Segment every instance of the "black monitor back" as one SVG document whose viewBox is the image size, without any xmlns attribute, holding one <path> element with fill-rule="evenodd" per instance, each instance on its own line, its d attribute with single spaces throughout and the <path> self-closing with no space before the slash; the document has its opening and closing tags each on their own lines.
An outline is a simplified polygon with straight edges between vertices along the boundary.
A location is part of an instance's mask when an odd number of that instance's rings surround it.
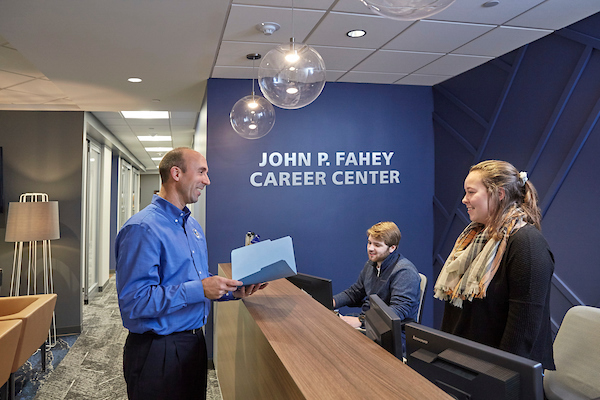
<svg viewBox="0 0 600 400">
<path fill-rule="evenodd" d="M 418 324 L 411 323 L 406 325 L 407 364 L 448 393 L 461 400 L 476 400 L 480 399 L 491 400 L 543 400 L 542 367 L 540 363 L 488 346 Z"/>
<path fill-rule="evenodd" d="M 297 273 L 295 276 L 286 277 L 289 281 L 299 288 L 303 290 L 324 306 L 333 311 L 332 281 L 330 279 L 318 277 L 302 273 Z"/>
<path fill-rule="evenodd" d="M 370 296 L 370 309 L 365 312 L 365 332 L 366 336 L 373 340 L 385 349 L 396 356 L 397 358 L 402 359 L 403 355 L 402 338 L 402 321 L 393 310 L 378 295 L 374 294 Z"/>
</svg>

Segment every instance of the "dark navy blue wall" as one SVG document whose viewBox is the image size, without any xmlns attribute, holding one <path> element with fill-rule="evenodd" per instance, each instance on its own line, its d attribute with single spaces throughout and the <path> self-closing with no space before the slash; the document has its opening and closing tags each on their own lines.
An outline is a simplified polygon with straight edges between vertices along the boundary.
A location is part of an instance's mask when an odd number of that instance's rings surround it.
<svg viewBox="0 0 600 400">
<path fill-rule="evenodd" d="M 600 294 L 595 284 L 600 281 L 600 274 L 595 247 L 600 239 L 598 196 L 600 192 L 600 159 L 597 154 L 600 144 L 600 128 L 597 123 L 600 113 L 600 14 L 597 14 L 434 87 L 435 183 L 434 212 L 434 276 L 438 274 L 458 235 L 468 222 L 464 207 L 460 202 L 463 195 L 462 183 L 470 165 L 485 159 L 503 159 L 528 172 L 539 193 L 543 214 L 542 230 L 556 257 L 555 276 L 553 280 L 551 312 L 555 332 L 570 306 L 582 304 L 600 306 Z M 435 326 L 441 321 L 443 303 L 435 300 Z"/>
<path fill-rule="evenodd" d="M 207 155 L 211 185 L 206 189 L 207 203 L 207 217 L 206 230 L 211 271 L 215 272 L 219 262 L 229 262 L 231 249 L 244 245 L 246 231 L 258 232 L 262 238 L 274 239 L 288 235 L 293 237 L 298 271 L 333 279 L 334 292 L 343 290 L 355 281 L 366 259 L 366 230 L 373 224 L 383 220 L 391 220 L 397 223 L 403 234 L 399 249 L 427 276 L 432 277 L 431 256 L 432 252 L 433 142 L 432 114 L 433 108 L 431 88 L 388 85 L 372 85 L 328 83 L 317 100 L 308 106 L 297 110 L 276 109 L 276 124 L 267 136 L 257 140 L 246 140 L 236 134 L 229 123 L 229 112 L 236 101 L 250 93 L 252 83 L 247 80 L 229 80 L 215 79 L 208 82 L 208 130 Z M 263 174 L 255 182 L 264 183 L 267 173 L 294 172 L 325 173 L 325 185 L 269 186 L 256 187 L 251 184 L 250 177 L 255 171 Z M 332 180 L 337 171 L 399 171 L 400 183 L 372 183 L 370 174 L 368 184 L 335 185 Z M 358 157 L 360 152 L 394 152 L 388 166 L 382 156 L 380 165 L 336 165 L 336 152 L 353 153 Z M 275 153 L 311 153 L 311 166 L 259 166 L 263 153 Z M 318 165 L 317 153 L 327 153 L 330 164 Z M 424 323 L 432 324 L 432 310 L 431 306 L 424 311 Z"/>
</svg>

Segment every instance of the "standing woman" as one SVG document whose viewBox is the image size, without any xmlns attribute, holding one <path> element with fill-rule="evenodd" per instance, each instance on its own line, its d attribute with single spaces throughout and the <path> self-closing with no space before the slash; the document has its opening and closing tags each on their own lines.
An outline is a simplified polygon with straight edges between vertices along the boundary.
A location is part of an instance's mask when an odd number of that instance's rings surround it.
<svg viewBox="0 0 600 400">
<path fill-rule="evenodd" d="M 479 163 L 471 168 L 464 184 L 465 195 L 462 201 L 466 206 L 471 221 L 458 238 L 440 273 L 434 289 L 436 298 L 446 301 L 441 330 L 522 356 L 542 363 L 544 369 L 555 369 L 553 358 L 549 305 L 551 280 L 554 268 L 554 257 L 540 231 L 541 214 L 539 209 L 537 192 L 524 171 L 520 172 L 508 162 L 491 160 Z"/>
</svg>

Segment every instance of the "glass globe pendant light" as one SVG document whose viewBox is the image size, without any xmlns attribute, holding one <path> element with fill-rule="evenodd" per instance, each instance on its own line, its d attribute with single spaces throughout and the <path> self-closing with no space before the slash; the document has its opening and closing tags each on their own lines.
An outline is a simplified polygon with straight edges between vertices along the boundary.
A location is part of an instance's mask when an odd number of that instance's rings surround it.
<svg viewBox="0 0 600 400">
<path fill-rule="evenodd" d="M 377 14 L 393 19 L 407 21 L 412 21 L 428 17 L 437 13 L 449 7 L 456 0 L 359 0 L 366 6 Z"/>
<path fill-rule="evenodd" d="M 286 109 L 297 109 L 312 103 L 320 94 L 324 87 L 326 79 L 326 71 L 323 59 L 315 49 L 303 43 L 295 43 L 293 35 L 293 1 L 292 3 L 292 37 L 289 43 L 282 44 L 269 51 L 262 60 L 258 72 L 258 79 L 260 88 L 264 96 L 275 106 Z"/>
<path fill-rule="evenodd" d="M 271 103 L 261 96 L 255 94 L 253 78 L 252 94 L 244 97 L 236 102 L 230 113 L 230 122 L 234 130 L 242 137 L 246 139 L 258 139 L 268 134 L 274 125 L 275 119 L 275 112 Z M 254 60 L 262 58 L 260 54 L 248 54 L 246 57 L 253 60 L 253 70 L 254 68 Z"/>
</svg>

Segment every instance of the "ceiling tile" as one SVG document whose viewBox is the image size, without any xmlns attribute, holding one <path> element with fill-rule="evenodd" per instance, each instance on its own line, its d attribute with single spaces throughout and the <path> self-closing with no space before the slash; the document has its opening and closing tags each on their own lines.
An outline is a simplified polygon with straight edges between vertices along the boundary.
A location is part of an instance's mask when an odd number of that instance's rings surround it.
<svg viewBox="0 0 600 400">
<path fill-rule="evenodd" d="M 144 127 L 148 126 L 167 127 L 169 126 L 169 119 L 145 119 L 129 118 L 125 120 L 130 127 L 142 126 Z"/>
<path fill-rule="evenodd" d="M 173 136 L 180 134 L 192 134 L 195 132 L 195 128 L 191 128 L 188 126 L 172 126 L 171 129 L 172 134 L 173 132 Z M 259 94 L 261 93 L 256 93 Z"/>
<path fill-rule="evenodd" d="M 493 7 L 483 7 L 484 0 L 456 0 L 453 4 L 443 11 L 428 18 L 432 20 L 439 20 L 459 22 L 464 22 L 500 25 L 544 1 L 545 0 L 510 0 L 500 1 L 498 5 Z"/>
<path fill-rule="evenodd" d="M 198 117 L 198 113 L 196 112 L 195 112 L 174 111 L 170 112 L 171 121 L 184 121 L 188 122 L 195 123 Z"/>
<path fill-rule="evenodd" d="M 56 99 L 55 97 L 14 91 L 10 89 L 0 90 L 0 104 L 42 104 Z"/>
<path fill-rule="evenodd" d="M 142 145 L 140 146 L 144 146 L 146 145 L 141 143 L 137 137 L 132 131 L 123 129 L 119 131 L 120 133 L 120 138 L 122 142 L 122 143 L 127 144 L 134 143 Z"/>
<path fill-rule="evenodd" d="M 17 51 L 4 46 L 0 47 L 0 68 L 4 71 L 16 73 L 36 78 L 40 78 L 44 76 L 38 69 Z"/>
<path fill-rule="evenodd" d="M 139 136 L 172 136 L 170 130 L 161 130 L 157 129 L 150 131 L 151 130 L 145 131 L 134 131 L 136 138 Z M 168 146 L 172 145 L 172 139 L 165 141 L 142 141 L 138 138 L 137 140 L 145 146 Z"/>
<path fill-rule="evenodd" d="M 418 74 L 431 75 L 454 76 L 471 69 L 492 59 L 492 57 L 462 55 L 450 54 L 442 57 L 422 68 L 418 70 Z"/>
<path fill-rule="evenodd" d="M 512 27 L 507 27 L 501 26 L 491 31 L 452 52 L 455 54 L 476 55 L 496 57 L 507 53 L 515 49 L 538 39 L 551 33 L 551 30 L 532 29 Z"/>
<path fill-rule="evenodd" d="M 123 129 L 130 130 L 129 126 L 127 125 L 126 121 L 113 120 L 109 120 L 99 117 L 98 118 L 106 128 L 109 128 L 110 130 L 117 129 Z M 96 113 L 93 114 L 97 115 Z"/>
<path fill-rule="evenodd" d="M 407 74 L 415 71 L 444 55 L 439 53 L 430 53 L 410 52 L 396 51 L 380 50 L 375 53 L 356 67 L 354 71 L 388 73 L 396 73 Z"/>
<path fill-rule="evenodd" d="M 432 86 L 442 82 L 452 77 L 450 76 L 431 75 L 419 74 L 411 74 L 402 78 L 396 82 L 396 84 L 407 85 Z"/>
<path fill-rule="evenodd" d="M 148 126 L 131 126 L 131 130 L 136 136 L 147 136 L 155 134 L 168 132 L 170 131 L 168 127 L 165 127 L 164 130 L 160 130 L 160 129 Z M 145 145 L 151 146 L 146 143 L 153 143 L 150 145 L 163 146 L 164 143 L 156 144 L 160 142 L 143 142 L 147 144 Z"/>
<path fill-rule="evenodd" d="M 247 54 L 259 53 L 263 57 L 272 49 L 277 45 L 273 43 L 256 43 L 246 42 L 228 41 L 222 43 L 220 47 L 216 63 L 215 66 L 225 66 L 252 67 L 253 63 L 252 60 L 247 59 Z M 257 68 L 260 64 L 261 60 L 255 60 L 254 64 Z"/>
<path fill-rule="evenodd" d="M 394 50 L 440 52 L 448 53 L 491 30 L 495 27 L 494 25 L 472 24 L 422 20 L 411 26 L 396 38 L 386 45 L 383 49 Z"/>
<path fill-rule="evenodd" d="M 251 41 L 271 43 L 287 43 L 292 36 L 292 13 L 290 9 L 281 8 L 237 5 L 232 5 L 223 37 L 224 41 Z M 323 15 L 325 11 L 305 10 L 294 10 L 294 19 L 293 23 L 294 35 L 296 42 L 302 42 Z M 255 27 L 262 22 L 276 22 L 282 27 L 271 35 L 265 35 Z"/>
<path fill-rule="evenodd" d="M 282 7 L 291 8 L 293 4 L 295 8 L 315 9 L 322 10 L 326 10 L 333 4 L 334 0 L 266 0 L 237 0 L 232 3 L 235 4 L 241 4 L 250 5 L 265 6 Z"/>
<path fill-rule="evenodd" d="M 517 17 L 506 23 L 505 25 L 557 30 L 585 18 L 590 15 L 600 12 L 600 1 L 596 0 L 547 0 L 531 10 Z"/>
<path fill-rule="evenodd" d="M 370 83 L 387 84 L 391 84 L 404 76 L 403 74 L 383 73 L 359 72 L 357 71 L 351 71 L 338 80 L 338 82 Z"/>
<path fill-rule="evenodd" d="M 173 120 L 172 118 L 170 125 L 173 130 L 177 128 L 178 129 L 188 129 L 192 130 L 194 129 L 196 124 L 197 118 L 191 118 L 193 119 L 185 118 L 174 118 Z"/>
<path fill-rule="evenodd" d="M 75 105 L 69 105 L 46 103 L 10 103 L 12 104 L 2 102 L 2 96 L 0 96 L 0 102 L 2 111 L 3 110 L 34 111 L 84 111 L 79 106 Z"/>
<path fill-rule="evenodd" d="M 316 51 L 322 56 L 327 70 L 339 70 L 348 71 L 374 52 L 372 49 L 347 48 L 320 46 L 313 46 Z"/>
<path fill-rule="evenodd" d="M 153 136 L 157 135 L 164 136 L 172 136 L 172 129 L 169 127 L 156 127 L 152 128 L 148 127 L 141 127 L 137 128 L 138 127 L 130 129 L 130 130 L 139 136 Z"/>
<path fill-rule="evenodd" d="M 13 73 L 0 70 L 0 89 L 6 88 L 29 81 L 35 78 L 31 77 Z"/>
<path fill-rule="evenodd" d="M 47 102 L 44 104 L 51 105 L 68 105 L 75 106 L 77 110 L 79 110 L 79 106 L 78 108 L 73 101 L 67 98 L 60 98 L 62 99 L 58 99 Z"/>
<path fill-rule="evenodd" d="M 330 82 L 334 82 L 336 81 L 342 76 L 346 73 L 346 71 L 326 70 L 326 81 Z"/>
<path fill-rule="evenodd" d="M 360 48 L 365 48 L 378 49 L 405 29 L 411 25 L 411 22 L 401 22 L 378 16 L 350 14 L 330 12 L 323 20 L 307 40 L 308 44 Z M 365 36 L 358 38 L 351 38 L 346 35 L 347 32 L 354 29 L 361 29 L 367 32 Z"/>
<path fill-rule="evenodd" d="M 46 80 L 38 79 L 34 79 L 11 87 L 11 90 L 28 93 L 47 96 L 55 98 L 65 98 L 66 96 L 62 91 L 57 88 L 55 84 L 50 81 Z"/>
<path fill-rule="evenodd" d="M 347 12 L 358 13 L 362 14 L 375 15 L 372 11 L 359 0 L 339 0 L 337 4 L 334 6 L 333 10 L 336 11 Z"/>
</svg>

